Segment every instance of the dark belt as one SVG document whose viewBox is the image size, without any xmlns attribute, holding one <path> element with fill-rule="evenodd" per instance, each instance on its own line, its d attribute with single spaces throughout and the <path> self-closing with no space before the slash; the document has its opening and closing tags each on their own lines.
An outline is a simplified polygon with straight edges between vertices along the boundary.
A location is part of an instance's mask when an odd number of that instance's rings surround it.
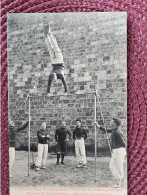
<svg viewBox="0 0 147 195">
<path fill-rule="evenodd" d="M 84 137 L 76 137 L 76 140 L 80 140 L 85 138 Z"/>
<path fill-rule="evenodd" d="M 64 64 L 63 63 L 60 63 L 56 64 L 52 64 L 52 65 L 54 68 L 63 66 L 64 68 Z"/>
</svg>

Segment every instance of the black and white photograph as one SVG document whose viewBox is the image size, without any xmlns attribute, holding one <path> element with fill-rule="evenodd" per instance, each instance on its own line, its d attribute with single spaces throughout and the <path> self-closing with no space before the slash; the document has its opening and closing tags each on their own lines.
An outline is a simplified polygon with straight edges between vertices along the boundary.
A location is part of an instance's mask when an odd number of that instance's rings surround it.
<svg viewBox="0 0 147 195">
<path fill-rule="evenodd" d="M 117 194 L 127 195 L 127 12 L 82 12 L 80 13 L 11 13 L 7 14 L 7 41 L 8 80 L 9 146 L 9 164 L 10 194 L 43 195 L 55 195 L 59 194 L 76 195 L 97 195 L 104 194 L 106 195 Z"/>
</svg>

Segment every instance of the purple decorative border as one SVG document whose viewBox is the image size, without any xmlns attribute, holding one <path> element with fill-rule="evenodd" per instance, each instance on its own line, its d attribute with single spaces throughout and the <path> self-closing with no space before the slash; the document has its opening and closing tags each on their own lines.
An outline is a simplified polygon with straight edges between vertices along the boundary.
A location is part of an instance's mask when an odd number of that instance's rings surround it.
<svg viewBox="0 0 147 195">
<path fill-rule="evenodd" d="M 147 93 L 147 44 L 147 4 L 146 0 L 96 0 L 98 1 L 90 0 L 49 0 L 1 0 L 1 130 L 2 128 L 1 137 L 1 194 L 5 195 L 9 194 L 8 160 L 8 130 L 7 126 L 8 122 L 8 101 L 7 62 L 7 13 L 32 13 L 39 12 L 37 13 L 54 12 L 100 12 L 127 11 L 128 15 L 128 190 L 130 195 L 146 195 L 146 169 L 147 163 L 145 157 L 147 154 Z"/>
</svg>

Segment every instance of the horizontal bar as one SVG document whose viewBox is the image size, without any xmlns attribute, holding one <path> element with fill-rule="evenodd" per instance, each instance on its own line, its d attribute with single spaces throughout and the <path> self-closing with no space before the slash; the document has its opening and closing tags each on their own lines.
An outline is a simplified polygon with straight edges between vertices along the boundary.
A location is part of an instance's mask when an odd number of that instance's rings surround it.
<svg viewBox="0 0 147 195">
<path fill-rule="evenodd" d="M 77 95 L 75 96 L 82 95 L 93 94 L 97 94 L 94 92 L 90 93 L 85 93 L 75 94 L 71 94 L 63 95 L 65 94 L 61 95 L 49 95 L 51 96 L 43 95 L 33 95 L 35 96 L 32 95 L 27 96 L 29 97 L 48 97 L 46 98 L 55 97 L 63 97 L 72 96 Z"/>
</svg>

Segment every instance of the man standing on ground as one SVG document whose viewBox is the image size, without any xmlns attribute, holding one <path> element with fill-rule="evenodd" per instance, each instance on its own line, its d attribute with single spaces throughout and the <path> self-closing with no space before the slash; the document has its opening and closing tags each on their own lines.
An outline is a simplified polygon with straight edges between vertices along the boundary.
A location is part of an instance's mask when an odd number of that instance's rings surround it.
<svg viewBox="0 0 147 195">
<path fill-rule="evenodd" d="M 82 120 L 78 119 L 76 121 L 76 127 L 74 131 L 73 132 L 73 138 L 75 141 L 75 149 L 77 160 L 77 168 L 83 167 L 86 168 L 87 161 L 86 160 L 85 144 L 84 141 L 87 137 L 87 135 L 86 131 L 81 125 L 81 121 Z"/>
<path fill-rule="evenodd" d="M 16 129 L 14 125 L 14 122 L 11 120 L 9 120 L 9 174 L 10 178 L 14 177 L 12 175 L 12 168 L 14 164 L 15 157 L 15 153 L 16 137 L 17 133 L 18 133 L 23 130 L 28 126 L 29 122 L 26 122 L 23 126 Z"/>
<path fill-rule="evenodd" d="M 50 140 L 50 137 L 47 131 L 46 130 L 46 123 L 43 122 L 41 126 L 41 129 L 37 132 L 38 142 L 38 154 L 36 162 L 35 166 L 36 164 L 36 166 L 35 170 L 38 171 L 41 169 L 39 168 L 45 169 L 46 167 L 46 163 L 48 152 L 48 140 Z M 41 165 L 42 163 L 42 167 Z"/>
<path fill-rule="evenodd" d="M 112 187 L 118 187 L 118 188 L 122 186 L 122 181 L 124 178 L 124 173 L 123 166 L 126 154 L 125 147 L 125 143 L 123 134 L 120 128 L 121 122 L 122 121 L 118 118 L 116 117 L 112 117 L 114 118 L 110 121 L 110 125 L 111 129 L 109 130 L 105 130 L 105 128 L 101 127 L 97 122 L 96 125 L 99 129 L 103 131 L 108 131 L 106 132 L 111 133 L 111 143 L 112 155 L 110 161 L 109 167 L 112 174 L 117 180 L 117 184 L 114 186 Z"/>
<path fill-rule="evenodd" d="M 64 159 L 65 153 L 67 149 L 67 142 L 71 139 L 71 135 L 70 131 L 66 129 L 66 123 L 64 120 L 61 124 L 61 127 L 60 128 L 56 130 L 55 137 L 55 139 L 57 143 L 57 149 L 56 147 L 57 155 L 57 160 L 56 164 L 59 165 L 59 160 L 61 155 L 61 164 L 64 165 Z M 67 136 L 67 135 L 69 135 L 69 140 Z"/>
</svg>

